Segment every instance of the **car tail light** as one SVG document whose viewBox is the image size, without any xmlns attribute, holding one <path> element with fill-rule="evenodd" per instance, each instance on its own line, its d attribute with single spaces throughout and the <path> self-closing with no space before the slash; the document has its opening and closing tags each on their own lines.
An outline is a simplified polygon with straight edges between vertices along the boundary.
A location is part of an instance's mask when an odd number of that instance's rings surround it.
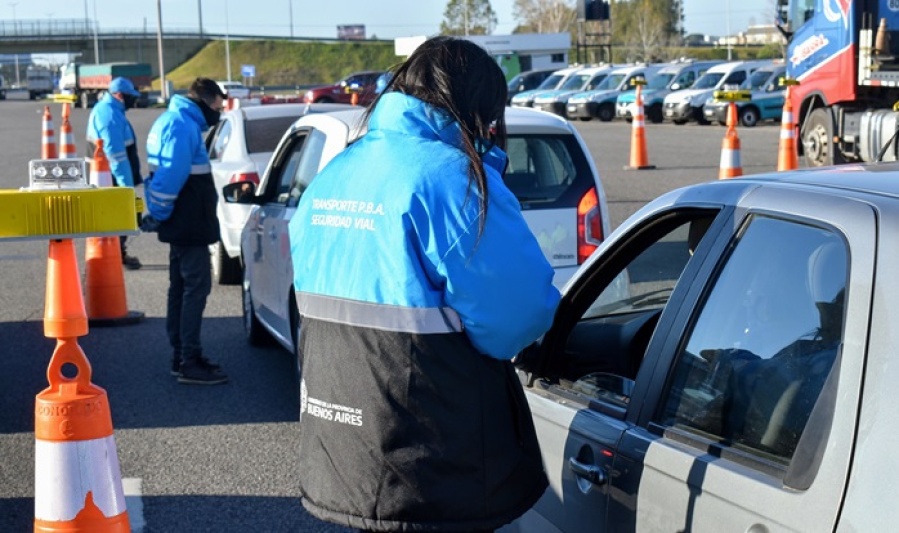
<svg viewBox="0 0 899 533">
<path fill-rule="evenodd" d="M 259 184 L 259 175 L 255 172 L 250 172 L 246 173 L 236 173 L 231 176 L 229 183 L 249 182 L 253 182 L 257 187 Z"/>
<path fill-rule="evenodd" d="M 577 209 L 577 264 L 583 264 L 586 260 L 596 249 L 603 239 L 601 220 L 601 216 L 597 194 L 595 188 L 591 187 L 584 195 L 579 202 Z"/>
</svg>

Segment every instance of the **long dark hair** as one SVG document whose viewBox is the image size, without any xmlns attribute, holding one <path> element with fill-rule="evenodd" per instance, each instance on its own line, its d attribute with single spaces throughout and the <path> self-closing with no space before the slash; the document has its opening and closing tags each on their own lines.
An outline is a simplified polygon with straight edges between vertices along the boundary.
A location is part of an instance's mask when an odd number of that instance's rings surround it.
<svg viewBox="0 0 899 533">
<path fill-rule="evenodd" d="M 480 46 L 465 39 L 441 36 L 432 38 L 421 44 L 405 62 L 396 67 L 390 80 L 381 94 L 367 109 L 365 117 L 366 122 L 383 94 L 394 91 L 414 97 L 446 112 L 460 125 L 462 133 L 462 148 L 469 161 L 468 175 L 470 182 L 474 182 L 479 192 L 479 206 L 480 210 L 479 233 L 483 231 L 488 202 L 487 178 L 483 168 L 482 155 L 494 145 L 505 150 L 506 132 L 504 113 L 508 90 L 504 74 L 494 59 Z"/>
</svg>

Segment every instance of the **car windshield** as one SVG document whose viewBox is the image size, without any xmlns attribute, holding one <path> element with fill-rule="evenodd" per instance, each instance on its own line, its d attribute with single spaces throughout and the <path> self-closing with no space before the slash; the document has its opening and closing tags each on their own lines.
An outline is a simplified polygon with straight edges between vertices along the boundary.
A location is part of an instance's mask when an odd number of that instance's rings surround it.
<svg viewBox="0 0 899 533">
<path fill-rule="evenodd" d="M 541 83 L 536 89 L 555 89 L 560 83 L 564 81 L 564 76 L 557 74 L 552 74 Z"/>
<path fill-rule="evenodd" d="M 585 74 L 577 74 L 568 78 L 559 88 L 561 90 L 577 90 L 582 88 L 589 80 L 589 75 Z"/>
<path fill-rule="evenodd" d="M 616 89 L 621 83 L 625 79 L 626 75 L 624 74 L 611 74 L 603 80 L 600 84 L 596 86 L 596 90 L 609 90 Z"/>
<path fill-rule="evenodd" d="M 507 86 L 509 91 L 517 90 L 519 86 L 522 82 L 522 75 L 519 74 L 514 77 L 508 82 Z"/>
<path fill-rule="evenodd" d="M 699 78 L 693 86 L 693 88 L 698 89 L 706 89 L 715 87 L 718 83 L 724 76 L 724 73 L 716 73 L 708 72 Z"/>
<path fill-rule="evenodd" d="M 755 90 L 760 90 L 764 88 L 770 78 L 775 75 L 775 72 L 770 70 L 757 70 L 742 84 L 741 88 Z"/>
<path fill-rule="evenodd" d="M 649 79 L 646 88 L 649 89 L 664 89 L 674 77 L 674 73 L 659 73 Z"/>
<path fill-rule="evenodd" d="M 273 152 L 285 132 L 299 117 L 300 113 L 295 115 L 252 120 L 245 121 L 245 136 L 247 152 L 251 154 L 263 152 Z"/>
</svg>

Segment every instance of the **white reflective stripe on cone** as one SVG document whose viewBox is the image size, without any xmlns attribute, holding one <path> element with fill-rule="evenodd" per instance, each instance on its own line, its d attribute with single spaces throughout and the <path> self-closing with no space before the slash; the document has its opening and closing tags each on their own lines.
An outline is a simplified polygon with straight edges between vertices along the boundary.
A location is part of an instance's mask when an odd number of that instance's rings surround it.
<svg viewBox="0 0 899 533">
<path fill-rule="evenodd" d="M 726 149 L 722 149 L 720 161 L 720 167 L 723 168 L 730 169 L 740 167 L 740 150 L 728 149 L 724 148 Z"/>
<path fill-rule="evenodd" d="M 56 442 L 35 439 L 35 518 L 47 521 L 71 521 L 84 507 L 87 492 L 91 492 L 95 504 L 106 517 L 114 517 L 126 512 L 126 502 L 121 480 L 120 469 L 113 435 L 105 438 L 84 441 Z"/>
</svg>

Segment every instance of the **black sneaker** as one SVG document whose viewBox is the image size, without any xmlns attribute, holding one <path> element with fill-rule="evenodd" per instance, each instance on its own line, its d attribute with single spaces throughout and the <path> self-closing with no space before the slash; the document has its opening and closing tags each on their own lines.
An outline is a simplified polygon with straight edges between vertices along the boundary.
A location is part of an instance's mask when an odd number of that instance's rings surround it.
<svg viewBox="0 0 899 533">
<path fill-rule="evenodd" d="M 180 374 L 181 360 L 180 356 L 173 356 L 171 363 L 171 375 L 178 377 Z M 208 359 L 201 355 L 199 358 L 203 365 L 209 368 L 214 371 L 219 371 L 221 368 L 221 366 L 217 364 L 212 362 Z"/>
<path fill-rule="evenodd" d="M 127 269 L 132 270 L 136 270 L 141 269 L 142 265 L 138 258 L 126 254 L 122 256 L 122 263 Z"/>
<path fill-rule="evenodd" d="M 186 384 L 213 385 L 224 383 L 228 381 L 228 378 L 220 369 L 216 370 L 205 364 L 201 358 L 184 364 L 180 364 L 180 372 L 178 376 L 178 382 Z"/>
</svg>

